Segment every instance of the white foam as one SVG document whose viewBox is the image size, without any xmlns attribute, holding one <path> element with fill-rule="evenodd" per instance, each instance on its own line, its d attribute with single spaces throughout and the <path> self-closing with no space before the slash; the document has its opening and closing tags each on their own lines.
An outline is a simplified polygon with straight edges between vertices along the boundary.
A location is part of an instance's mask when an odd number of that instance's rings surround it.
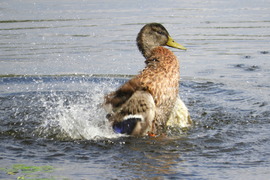
<svg viewBox="0 0 270 180">
<path fill-rule="evenodd" d="M 83 139 L 90 140 L 94 139 L 107 138 L 114 138 L 119 137 L 119 134 L 114 133 L 109 123 L 105 117 L 106 114 L 104 110 L 101 105 L 103 101 L 104 94 L 109 90 L 110 91 L 115 88 L 110 87 L 110 84 L 101 84 L 94 83 L 93 86 L 88 87 L 87 93 L 76 95 L 76 92 L 68 94 L 64 94 L 60 95 L 53 92 L 47 97 L 43 98 L 45 110 L 43 116 L 44 116 L 44 120 L 41 126 L 39 134 L 41 134 L 44 136 L 50 136 L 55 133 L 55 138 Z"/>
</svg>

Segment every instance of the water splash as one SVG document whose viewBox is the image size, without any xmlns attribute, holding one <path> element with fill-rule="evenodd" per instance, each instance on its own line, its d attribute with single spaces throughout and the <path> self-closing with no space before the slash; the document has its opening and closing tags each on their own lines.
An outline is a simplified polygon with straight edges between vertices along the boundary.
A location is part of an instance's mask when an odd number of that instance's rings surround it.
<svg viewBox="0 0 270 180">
<path fill-rule="evenodd" d="M 3 102 L 3 108 L 7 110 L 3 113 L 3 121 L 1 124 L 8 130 L 2 130 L 9 134 L 10 127 L 14 137 L 33 137 L 64 140 L 76 140 L 78 139 L 91 140 L 111 138 L 116 138 L 120 136 L 114 133 L 105 117 L 106 113 L 102 107 L 103 98 L 105 94 L 115 89 L 123 79 L 119 80 L 112 78 L 76 76 L 68 76 L 36 77 L 31 76 L 27 77 L 5 77 L 1 79 L 1 85 L 3 92 L 0 97 Z M 11 128 L 10 122 L 14 122 Z"/>
<path fill-rule="evenodd" d="M 43 103 L 46 110 L 42 114 L 43 120 L 42 124 L 38 129 L 39 135 L 49 138 L 66 139 L 70 139 L 74 140 L 79 139 L 93 140 L 107 138 L 115 138 L 120 136 L 114 133 L 105 117 L 105 112 L 102 107 L 103 95 L 115 85 L 115 83 L 101 82 L 98 83 L 80 82 L 79 85 L 85 87 L 87 91 L 81 92 L 82 91 L 60 92 L 54 91 L 49 94 L 49 96 L 44 96 L 41 100 Z"/>
</svg>

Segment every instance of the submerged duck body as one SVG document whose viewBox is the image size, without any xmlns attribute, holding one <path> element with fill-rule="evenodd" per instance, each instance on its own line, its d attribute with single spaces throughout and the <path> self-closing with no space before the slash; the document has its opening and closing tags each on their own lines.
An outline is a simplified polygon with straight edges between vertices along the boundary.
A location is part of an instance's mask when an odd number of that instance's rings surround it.
<svg viewBox="0 0 270 180">
<path fill-rule="evenodd" d="M 179 66 L 179 61 L 172 51 L 164 47 L 165 45 L 185 50 L 183 46 L 173 41 L 166 29 L 160 24 L 156 23 L 152 23 L 144 26 L 139 33 L 137 37 L 137 45 L 142 54 L 146 58 L 145 62 L 146 66 L 139 74 L 124 84 L 117 90 L 111 93 L 105 97 L 105 107 L 108 112 L 107 117 L 112 124 L 113 129 L 118 133 L 134 135 L 159 134 L 164 133 L 168 125 L 173 126 L 180 124 L 181 120 L 176 117 L 181 117 L 185 121 L 187 126 L 192 123 L 187 109 L 184 104 L 185 103 L 176 103 L 180 100 L 178 96 L 179 90 L 179 81 L 180 77 Z M 179 109 L 184 110 L 183 117 L 175 115 Z M 174 106 L 183 106 L 185 107 L 176 107 Z"/>
</svg>

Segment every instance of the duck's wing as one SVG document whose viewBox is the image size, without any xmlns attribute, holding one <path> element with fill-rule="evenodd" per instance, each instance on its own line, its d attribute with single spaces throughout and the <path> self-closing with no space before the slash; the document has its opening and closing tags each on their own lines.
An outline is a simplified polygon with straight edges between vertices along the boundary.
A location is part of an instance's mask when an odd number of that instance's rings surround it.
<svg viewBox="0 0 270 180">
<path fill-rule="evenodd" d="M 105 103 L 104 101 L 105 108 L 107 111 L 111 111 L 107 109 L 109 108 L 107 107 L 112 108 L 112 111 L 114 111 L 123 105 L 134 93 L 136 91 L 141 89 L 139 81 L 137 78 L 134 78 L 130 80 L 123 85 L 117 90 L 116 91 L 109 94 L 105 96 Z"/>
<path fill-rule="evenodd" d="M 149 92 L 141 90 L 137 91 L 136 90 L 133 94 L 127 101 L 117 108 L 117 110 L 112 112 L 108 118 L 111 121 L 113 125 L 114 130 L 121 133 L 135 135 L 145 135 L 148 131 L 152 131 L 154 118 L 155 116 L 155 104 L 152 96 Z"/>
</svg>

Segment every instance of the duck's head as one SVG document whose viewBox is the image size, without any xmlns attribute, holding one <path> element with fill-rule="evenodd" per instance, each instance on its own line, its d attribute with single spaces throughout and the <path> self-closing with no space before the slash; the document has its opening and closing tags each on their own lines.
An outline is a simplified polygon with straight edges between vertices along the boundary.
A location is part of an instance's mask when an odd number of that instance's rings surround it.
<svg viewBox="0 0 270 180">
<path fill-rule="evenodd" d="M 173 40 L 164 26 L 158 23 L 149 23 L 151 24 L 146 24 L 140 31 L 138 34 L 137 39 L 136 38 L 138 48 L 146 59 L 147 58 L 151 55 L 152 48 L 153 49 L 159 46 L 168 46 L 173 47 L 179 49 L 186 50 L 186 48 Z"/>
</svg>

